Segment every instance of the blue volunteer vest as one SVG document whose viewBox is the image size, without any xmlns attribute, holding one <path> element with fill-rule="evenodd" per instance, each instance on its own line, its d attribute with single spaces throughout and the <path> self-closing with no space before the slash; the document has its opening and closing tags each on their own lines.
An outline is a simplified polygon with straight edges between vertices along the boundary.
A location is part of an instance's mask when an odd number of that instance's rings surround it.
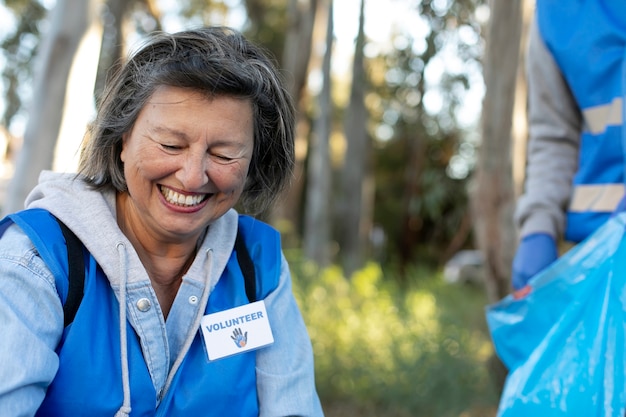
<svg viewBox="0 0 626 417">
<path fill-rule="evenodd" d="M 59 369 L 36 416 L 87 415 L 96 417 L 113 416 L 123 403 L 119 318 L 119 304 L 102 270 L 90 254 L 86 254 L 84 296 L 73 322 L 66 327 L 57 351 L 60 362 Z M 254 351 L 208 362 L 200 332 L 196 336 L 169 389 L 157 408 L 157 396 L 146 365 L 138 338 L 131 325 L 127 322 L 129 368 L 132 416 L 258 416 Z M 29 236 L 54 275 L 60 298 L 64 302 L 68 291 L 67 268 L 67 251 L 62 233 L 56 221 L 46 210 L 32 209 L 10 215 L 0 223 L 0 234 L 13 220 Z M 263 299 L 278 285 L 281 261 L 279 234 L 271 227 L 248 216 L 239 216 L 239 227 L 254 264 L 257 277 L 257 299 Z M 248 303 L 242 272 L 233 252 L 221 277 L 209 298 L 205 314 L 221 311 Z"/>
<path fill-rule="evenodd" d="M 624 131 L 623 126 L 625 106 L 623 106 L 626 44 L 626 2 L 610 0 L 582 0 L 572 1 L 550 0 L 537 0 L 536 7 L 538 27 L 543 39 L 565 78 L 583 115 L 585 126 L 580 138 L 579 167 L 573 181 L 573 195 L 567 215 L 565 239 L 575 242 L 581 241 L 606 221 L 624 193 Z"/>
</svg>

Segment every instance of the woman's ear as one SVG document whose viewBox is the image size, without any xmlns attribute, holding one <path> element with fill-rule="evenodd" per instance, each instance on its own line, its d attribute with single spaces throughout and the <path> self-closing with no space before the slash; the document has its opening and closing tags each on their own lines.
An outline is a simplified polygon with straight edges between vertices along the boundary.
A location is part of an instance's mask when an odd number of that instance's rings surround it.
<svg viewBox="0 0 626 417">
<path fill-rule="evenodd" d="M 124 155 L 127 143 L 128 138 L 129 136 L 129 132 L 124 132 L 126 133 L 122 134 L 122 139 L 120 155 L 120 160 L 125 163 L 124 158 L 125 158 Z"/>
</svg>

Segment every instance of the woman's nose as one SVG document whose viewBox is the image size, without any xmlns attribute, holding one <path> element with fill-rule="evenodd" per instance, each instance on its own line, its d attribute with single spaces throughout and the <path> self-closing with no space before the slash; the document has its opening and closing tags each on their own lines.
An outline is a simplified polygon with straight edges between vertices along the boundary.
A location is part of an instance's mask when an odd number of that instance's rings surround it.
<svg viewBox="0 0 626 417">
<path fill-rule="evenodd" d="M 209 161 L 205 153 L 202 155 L 189 155 L 184 162 L 177 174 L 181 182 L 187 190 L 197 190 L 208 183 L 208 165 Z"/>
</svg>

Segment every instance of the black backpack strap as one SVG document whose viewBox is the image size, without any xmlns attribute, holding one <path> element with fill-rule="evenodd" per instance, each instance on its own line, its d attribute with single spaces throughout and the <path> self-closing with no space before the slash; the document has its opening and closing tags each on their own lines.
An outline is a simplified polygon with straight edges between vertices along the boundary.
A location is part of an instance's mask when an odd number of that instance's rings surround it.
<svg viewBox="0 0 626 417">
<path fill-rule="evenodd" d="M 66 327 L 72 322 L 81 303 L 84 293 L 85 267 L 83 249 L 83 244 L 77 237 L 62 221 L 55 217 L 66 240 L 68 256 L 68 293 L 67 298 L 63 307 L 64 313 L 64 326 Z"/>
<path fill-rule="evenodd" d="M 238 262 L 241 270 L 244 277 L 245 289 L 247 297 L 250 303 L 257 301 L 256 286 L 256 277 L 254 264 L 246 246 L 242 235 L 238 229 L 235 242 L 235 249 Z"/>
</svg>

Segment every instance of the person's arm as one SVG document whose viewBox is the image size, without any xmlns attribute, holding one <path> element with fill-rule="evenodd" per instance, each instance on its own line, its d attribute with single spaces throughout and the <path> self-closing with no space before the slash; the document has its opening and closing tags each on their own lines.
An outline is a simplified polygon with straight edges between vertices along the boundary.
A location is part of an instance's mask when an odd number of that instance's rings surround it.
<svg viewBox="0 0 626 417">
<path fill-rule="evenodd" d="M 265 298 L 267 312 L 275 342 L 273 346 L 257 351 L 257 389 L 259 398 L 260 416 L 294 416 L 311 417 L 324 416 L 316 390 L 314 378 L 314 368 L 312 346 L 302 317 L 292 292 L 291 278 L 287 261 L 281 256 L 282 261 L 280 281 L 277 288 Z"/>
<path fill-rule="evenodd" d="M 571 198 L 573 177 L 578 168 L 578 160 L 582 114 L 557 64 L 542 39 L 536 21 L 532 21 L 527 56 L 527 61 L 529 136 L 524 193 L 517 202 L 515 220 L 520 236 L 520 242 L 512 264 L 512 283 L 514 289 L 520 289 L 534 276 L 555 261 L 558 256 L 557 243 L 564 232 L 567 206 Z"/>
<path fill-rule="evenodd" d="M 61 302 L 55 288 L 54 278 L 28 239 L 16 225 L 9 227 L 0 240 L 0 320 L 2 332 L 0 339 L 0 416 L 34 416 L 43 400 L 46 390 L 57 372 L 59 360 L 55 350 L 63 331 L 63 314 Z"/>
<path fill-rule="evenodd" d="M 581 112 L 557 64 L 541 38 L 536 21 L 531 24 L 527 54 L 528 105 L 529 133 L 525 185 L 524 192 L 516 204 L 515 223 L 519 229 L 521 238 L 534 233 L 546 233 L 557 240 L 563 235 L 565 224 L 565 212 L 571 197 L 573 177 L 578 168 L 578 158 L 582 118 Z"/>
</svg>

